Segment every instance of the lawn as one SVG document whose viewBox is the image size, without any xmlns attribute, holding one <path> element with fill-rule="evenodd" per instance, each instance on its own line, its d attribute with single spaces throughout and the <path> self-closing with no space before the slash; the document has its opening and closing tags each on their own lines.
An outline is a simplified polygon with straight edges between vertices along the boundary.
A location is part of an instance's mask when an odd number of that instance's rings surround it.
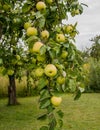
<svg viewBox="0 0 100 130">
<path fill-rule="evenodd" d="M 63 130 L 100 130 L 100 94 L 99 94 L 93 93 L 95 94 L 83 94 L 79 100 L 77 101 L 73 101 L 73 97 L 71 94 L 61 95 L 63 99 L 63 101 L 59 109 L 61 108 L 65 114 L 63 119 L 64 121 L 64 123 Z M 26 98 L 18 98 L 20 105 L 16 106 L 9 106 L 11 107 L 6 106 L 7 100 L 8 99 L 0 99 L 0 130 L 39 130 L 40 126 L 47 122 L 41 121 L 43 122 L 41 122 L 37 120 L 38 115 L 42 113 L 43 112 L 39 110 L 38 99 L 38 97 L 30 97 Z"/>
</svg>

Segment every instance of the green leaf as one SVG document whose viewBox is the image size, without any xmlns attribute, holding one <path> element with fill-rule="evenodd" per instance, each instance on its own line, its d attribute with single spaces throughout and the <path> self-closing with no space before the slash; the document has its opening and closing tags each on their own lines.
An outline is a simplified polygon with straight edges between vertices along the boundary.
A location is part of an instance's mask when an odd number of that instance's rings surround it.
<svg viewBox="0 0 100 130">
<path fill-rule="evenodd" d="M 49 130 L 55 130 L 55 128 L 57 124 L 57 122 L 55 118 L 53 118 L 49 125 L 49 127 L 50 125 Z"/>
<path fill-rule="evenodd" d="M 46 46 L 45 45 L 41 47 L 40 50 L 40 54 L 42 55 L 46 53 Z"/>
<path fill-rule="evenodd" d="M 58 114 L 60 118 L 63 118 L 64 114 L 60 109 L 58 112 L 57 110 L 57 114 Z"/>
<path fill-rule="evenodd" d="M 79 90 L 77 90 L 76 95 L 74 98 L 74 100 L 78 100 L 79 99 L 81 95 L 81 91 Z"/>
<path fill-rule="evenodd" d="M 39 91 L 40 90 L 44 88 L 47 84 L 47 80 L 45 78 L 41 78 L 39 81 L 38 86 Z"/>
<path fill-rule="evenodd" d="M 22 6 L 22 11 L 23 13 L 27 13 L 31 8 L 31 5 L 30 5 L 26 3 L 27 4 L 24 4 L 23 8 Z"/>
<path fill-rule="evenodd" d="M 47 126 L 43 126 L 39 129 L 42 130 L 49 130 Z"/>
<path fill-rule="evenodd" d="M 49 99 L 46 99 L 41 102 L 40 103 L 40 109 L 44 109 L 48 107 L 51 103 Z"/>
<path fill-rule="evenodd" d="M 41 115 L 36 119 L 39 120 L 45 120 L 47 117 L 47 113 Z"/>
<path fill-rule="evenodd" d="M 59 120 L 59 128 L 62 128 L 63 124 L 63 122 L 60 118 Z"/>
<path fill-rule="evenodd" d="M 42 93 L 44 94 L 40 94 L 40 101 L 39 99 L 40 102 L 48 98 L 50 98 L 50 95 L 48 91 L 46 90 Z"/>
</svg>

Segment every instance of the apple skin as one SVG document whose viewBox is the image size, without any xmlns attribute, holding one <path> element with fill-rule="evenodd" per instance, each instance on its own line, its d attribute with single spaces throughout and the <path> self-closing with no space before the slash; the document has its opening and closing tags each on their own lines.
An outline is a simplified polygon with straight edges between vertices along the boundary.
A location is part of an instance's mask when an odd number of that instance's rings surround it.
<svg viewBox="0 0 100 130">
<path fill-rule="evenodd" d="M 65 42 L 65 36 L 62 34 L 57 34 L 56 37 L 56 41 L 59 42 Z"/>
<path fill-rule="evenodd" d="M 26 22 L 24 25 L 24 29 L 26 29 L 27 30 L 30 26 L 31 28 L 31 23 L 30 22 Z"/>
<path fill-rule="evenodd" d="M 62 101 L 62 98 L 60 97 L 52 96 L 51 99 L 51 103 L 56 107 L 60 105 Z"/>
<path fill-rule="evenodd" d="M 57 83 L 61 85 L 65 83 L 65 77 L 59 76 L 57 79 Z"/>
<path fill-rule="evenodd" d="M 43 44 L 42 42 L 35 42 L 33 46 L 32 51 L 38 53 L 40 52 L 40 48 L 44 45 Z"/>
<path fill-rule="evenodd" d="M 43 10 L 46 8 L 46 4 L 43 2 L 41 1 L 36 4 L 36 8 L 38 11 Z"/>
<path fill-rule="evenodd" d="M 49 4 L 52 4 L 53 0 L 47 0 L 45 1 Z"/>
<path fill-rule="evenodd" d="M 28 27 L 27 30 L 26 35 L 27 33 L 27 36 L 37 35 L 37 29 L 34 27 Z"/>
<path fill-rule="evenodd" d="M 62 51 L 61 56 L 61 58 L 65 59 L 68 55 L 68 52 L 66 51 Z"/>
<path fill-rule="evenodd" d="M 57 74 L 57 70 L 56 66 L 52 64 L 49 64 L 45 67 L 44 71 L 45 75 L 47 75 L 49 77 L 53 77 Z"/>
<path fill-rule="evenodd" d="M 65 27 L 65 32 L 67 33 L 71 33 L 73 30 L 73 26 L 71 25 L 69 25 Z"/>
<path fill-rule="evenodd" d="M 44 70 L 43 68 L 37 68 L 35 71 L 35 75 L 36 77 L 40 77 L 43 76 Z"/>
<path fill-rule="evenodd" d="M 42 62 L 44 62 L 46 57 L 45 56 L 45 55 L 40 56 L 42 55 L 37 55 L 37 61 Z"/>
<path fill-rule="evenodd" d="M 46 30 L 45 30 L 41 32 L 41 37 L 46 39 L 49 38 L 49 32 Z"/>
</svg>

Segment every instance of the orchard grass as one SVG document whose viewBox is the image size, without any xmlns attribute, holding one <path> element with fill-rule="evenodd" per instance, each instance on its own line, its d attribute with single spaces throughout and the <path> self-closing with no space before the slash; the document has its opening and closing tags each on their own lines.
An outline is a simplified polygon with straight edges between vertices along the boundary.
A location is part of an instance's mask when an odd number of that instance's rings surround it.
<svg viewBox="0 0 100 130">
<path fill-rule="evenodd" d="M 69 94 L 65 94 L 61 95 L 63 99 L 62 104 L 56 109 L 62 109 L 62 110 L 64 113 L 65 114 L 63 119 L 64 123 L 63 130 L 100 130 L 100 94 L 92 93 L 90 94 L 83 94 L 79 100 L 75 101 L 73 101 L 73 95 Z M 37 120 L 38 115 L 42 114 L 45 111 L 43 110 L 39 110 L 39 106 L 38 101 L 39 97 L 28 97 L 26 98 L 18 98 L 18 100 L 20 103 L 20 105 L 14 106 L 6 106 L 7 102 L 7 99 L 0 99 L 0 130 L 39 130 L 40 126 L 47 123 L 45 121 L 41 121 Z"/>
</svg>

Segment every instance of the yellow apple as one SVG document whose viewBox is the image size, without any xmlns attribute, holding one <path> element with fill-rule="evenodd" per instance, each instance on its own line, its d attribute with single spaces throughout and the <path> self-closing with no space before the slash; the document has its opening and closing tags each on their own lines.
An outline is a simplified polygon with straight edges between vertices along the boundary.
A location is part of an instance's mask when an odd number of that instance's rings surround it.
<svg viewBox="0 0 100 130">
<path fill-rule="evenodd" d="M 55 107 L 56 105 L 56 107 L 60 105 L 62 101 L 62 98 L 61 97 L 53 96 L 51 98 L 51 102 Z"/>
<path fill-rule="evenodd" d="M 61 58 L 65 59 L 68 55 L 68 52 L 66 51 L 62 51 L 61 56 Z"/>
<path fill-rule="evenodd" d="M 34 27 L 28 27 L 27 30 L 26 35 L 27 33 L 27 36 L 37 35 L 37 29 Z"/>
<path fill-rule="evenodd" d="M 38 53 L 40 52 L 40 48 L 44 45 L 43 44 L 42 42 L 35 42 L 33 46 L 32 51 Z"/>
<path fill-rule="evenodd" d="M 45 60 L 45 55 L 37 55 L 37 60 L 41 62 L 44 62 Z"/>
<path fill-rule="evenodd" d="M 44 2 L 40 1 L 36 4 L 36 9 L 40 11 L 40 10 L 44 10 L 46 8 L 46 4 Z"/>
<path fill-rule="evenodd" d="M 31 28 L 31 23 L 30 22 L 26 22 L 24 25 L 24 29 L 26 29 L 27 30 L 30 26 Z"/>
<path fill-rule="evenodd" d="M 64 84 L 65 82 L 65 77 L 61 76 L 60 75 L 57 79 L 57 83 L 60 84 Z"/>
<path fill-rule="evenodd" d="M 37 68 L 35 71 L 35 75 L 36 77 L 40 77 L 43 76 L 44 70 L 43 68 Z"/>
<path fill-rule="evenodd" d="M 49 32 L 46 30 L 42 31 L 41 34 L 42 38 L 47 38 L 45 39 L 49 38 Z"/>
<path fill-rule="evenodd" d="M 75 9 L 75 13 L 76 15 L 80 14 L 80 12 L 78 8 L 76 11 Z"/>
<path fill-rule="evenodd" d="M 69 25 L 65 27 L 66 34 L 67 33 L 71 33 L 73 30 L 73 26 L 71 25 Z"/>
<path fill-rule="evenodd" d="M 49 64 L 45 67 L 44 72 L 48 77 L 53 77 L 57 74 L 57 70 L 56 66 L 52 64 Z"/>
<path fill-rule="evenodd" d="M 57 34 L 56 37 L 56 41 L 59 42 L 65 42 L 65 38 L 64 34 Z"/>
</svg>

